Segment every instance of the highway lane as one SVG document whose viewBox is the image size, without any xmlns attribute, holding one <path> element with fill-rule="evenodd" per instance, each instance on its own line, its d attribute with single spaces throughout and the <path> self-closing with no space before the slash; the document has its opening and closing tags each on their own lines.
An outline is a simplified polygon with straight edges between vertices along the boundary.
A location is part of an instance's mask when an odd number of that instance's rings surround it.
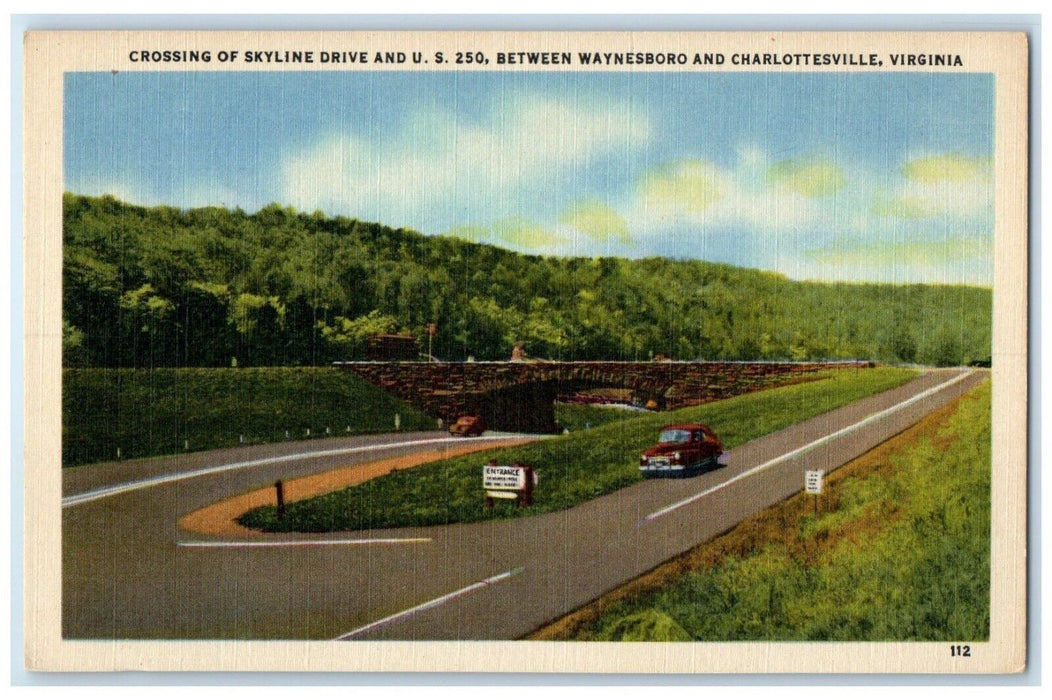
<svg viewBox="0 0 1052 700">
<path fill-rule="evenodd" d="M 190 547 L 185 544 L 209 540 L 177 529 L 177 517 L 216 500 L 286 475 L 277 467 L 218 473 L 184 481 L 119 494 L 63 509 L 64 635 L 79 638 L 497 639 L 518 637 L 722 531 L 802 488 L 804 469 L 831 470 L 894 435 L 980 382 L 985 373 L 973 372 L 950 384 L 960 372 L 933 372 L 896 389 L 799 424 L 732 450 L 728 466 L 692 479 L 646 481 L 566 511 L 529 518 L 439 527 L 340 533 L 357 544 L 331 544 L 336 535 L 258 536 L 253 542 L 272 542 L 272 547 Z M 878 421 L 862 425 L 747 477 L 743 473 L 898 406 Z M 76 485 L 79 492 L 121 480 L 112 475 Z M 655 513 L 741 476 L 729 485 L 654 517 Z M 153 467 L 152 473 L 170 473 L 167 465 Z M 277 546 L 286 539 L 298 546 Z"/>
<path fill-rule="evenodd" d="M 199 472 L 222 465 L 254 460 L 274 459 L 276 463 L 293 458 L 302 458 L 298 466 L 308 473 L 323 460 L 330 468 L 347 462 L 342 455 L 334 454 L 305 458 L 306 454 L 315 455 L 328 452 L 381 450 L 398 443 L 415 442 L 449 438 L 443 433 L 432 431 L 422 431 L 390 434 L 368 435 L 263 444 L 162 457 L 124 460 L 62 470 L 62 487 L 64 500 L 96 490 L 133 482 Z M 391 454 L 372 453 L 368 459 L 381 458 Z"/>
<path fill-rule="evenodd" d="M 702 542 L 707 541 L 751 515 L 803 489 L 803 471 L 819 468 L 829 472 L 885 441 L 979 383 L 984 373 L 972 373 L 949 385 L 960 373 L 934 372 L 904 386 L 804 422 L 730 451 L 728 466 L 693 479 L 642 482 L 569 511 L 532 518 L 528 533 L 507 523 L 490 523 L 488 540 L 509 543 L 486 577 L 522 568 L 521 573 L 443 604 L 356 634 L 352 638 L 397 639 L 440 639 L 452 628 L 475 630 L 478 639 L 519 637 Z M 877 421 L 734 483 L 649 522 L 646 518 L 670 505 L 710 489 L 752 469 L 905 402 L 939 385 L 944 388 Z"/>
<path fill-rule="evenodd" d="M 341 462 L 346 463 L 348 457 L 356 456 L 358 464 L 364 458 L 371 462 L 383 455 L 401 455 L 399 451 L 407 448 L 415 452 L 431 448 L 439 451 L 445 446 L 480 446 L 499 443 L 509 438 L 505 434 L 477 437 L 469 442 L 445 436 L 404 439 L 393 437 L 381 442 L 362 444 L 297 447 L 285 453 L 251 456 L 257 450 L 248 450 L 229 462 L 216 458 L 207 465 L 173 470 L 167 465 L 156 473 L 101 484 L 86 490 L 80 489 L 63 497 L 61 505 L 65 508 L 131 491 L 141 490 L 171 483 L 192 481 L 222 473 L 240 473 L 256 480 L 260 468 L 279 468 L 286 479 L 324 471 L 334 463 Z M 526 435 L 525 440 L 537 439 Z M 514 439 L 525 439 L 521 436 Z"/>
<path fill-rule="evenodd" d="M 436 432 L 416 432 L 271 444 L 167 457 L 124 461 L 63 470 L 63 633 L 70 637 L 141 638 L 181 636 L 191 625 L 175 619 L 183 612 L 199 607 L 193 597 L 198 585 L 227 575 L 223 554 L 201 561 L 178 543 L 209 538 L 180 530 L 176 522 L 181 516 L 231 496 L 271 486 L 277 478 L 286 480 L 347 466 L 434 450 L 444 444 L 454 447 L 491 441 L 490 436 L 465 441 Z M 311 535 L 275 537 L 260 535 L 258 540 L 320 539 Z M 140 617 L 159 626 L 155 632 L 134 621 Z M 202 605 L 229 605 L 220 595 L 215 601 L 201 600 Z M 509 436 L 493 436 L 492 440 L 503 441 Z M 186 632 L 190 638 L 202 635 Z M 218 584 L 220 594 L 227 589 Z"/>
</svg>

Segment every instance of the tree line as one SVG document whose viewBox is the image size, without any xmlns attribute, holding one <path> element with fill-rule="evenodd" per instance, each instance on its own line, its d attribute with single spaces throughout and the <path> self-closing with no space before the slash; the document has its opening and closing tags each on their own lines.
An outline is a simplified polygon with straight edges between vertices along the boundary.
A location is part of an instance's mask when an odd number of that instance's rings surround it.
<svg viewBox="0 0 1052 700">
<path fill-rule="evenodd" d="M 301 212 L 274 204 L 253 213 L 216 207 L 186 210 L 129 205 L 109 196 L 89 197 L 66 193 L 63 202 L 63 354 L 65 366 L 132 367 L 308 366 L 366 357 L 368 337 L 383 333 L 409 333 L 428 349 L 427 324 L 437 324 L 431 352 L 442 360 L 507 359 L 518 342 L 531 357 L 560 360 L 646 360 L 658 355 L 679 359 L 762 360 L 866 359 L 946 365 L 988 360 L 991 353 L 991 289 L 966 286 L 797 282 L 775 273 L 706 262 L 663 259 L 579 258 L 528 255 L 448 236 L 431 236 L 345 217 Z"/>
</svg>

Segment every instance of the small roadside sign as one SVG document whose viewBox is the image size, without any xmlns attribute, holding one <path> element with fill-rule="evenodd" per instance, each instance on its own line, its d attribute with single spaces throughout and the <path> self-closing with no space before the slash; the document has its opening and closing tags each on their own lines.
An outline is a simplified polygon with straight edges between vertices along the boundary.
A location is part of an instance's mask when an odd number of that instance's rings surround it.
<svg viewBox="0 0 1052 700">
<path fill-rule="evenodd" d="M 483 488 L 488 489 L 497 489 L 520 490 L 524 489 L 526 485 L 526 472 L 524 466 L 485 465 L 483 469 Z"/>
<path fill-rule="evenodd" d="M 534 488 L 537 483 L 537 474 L 530 466 L 518 464 L 510 465 L 499 465 L 492 462 L 483 467 L 483 487 L 485 494 L 487 508 L 493 508 L 493 499 L 515 499 L 520 507 L 532 505 L 533 501 Z"/>
<path fill-rule="evenodd" d="M 806 493 L 817 495 L 822 494 L 824 470 L 807 470 L 805 473 L 805 485 Z"/>
</svg>

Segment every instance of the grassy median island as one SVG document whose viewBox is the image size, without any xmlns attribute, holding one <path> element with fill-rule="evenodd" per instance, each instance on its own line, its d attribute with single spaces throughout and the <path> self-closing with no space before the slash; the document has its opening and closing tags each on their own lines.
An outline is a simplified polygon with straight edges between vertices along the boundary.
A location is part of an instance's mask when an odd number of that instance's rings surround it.
<svg viewBox="0 0 1052 700">
<path fill-rule="evenodd" d="M 617 490 L 639 480 L 638 457 L 641 450 L 653 444 L 660 426 L 680 422 L 700 422 L 710 424 L 728 448 L 901 384 L 916 376 L 915 371 L 897 368 L 852 368 L 825 373 L 821 380 L 758 392 L 700 406 L 662 413 L 625 412 L 620 419 L 592 429 L 516 447 L 481 452 L 394 473 L 329 494 L 289 504 L 285 520 L 278 520 L 275 506 L 252 509 L 238 520 L 243 525 L 268 531 L 298 531 L 317 532 L 446 524 L 496 518 L 516 517 L 561 510 Z M 503 464 L 521 462 L 534 466 L 540 478 L 534 506 L 520 509 L 510 503 L 498 503 L 491 513 L 485 510 L 481 485 L 481 465 L 492 458 Z"/>
<path fill-rule="evenodd" d="M 990 384 L 986 383 L 912 428 L 834 473 L 827 479 L 821 514 L 813 516 L 811 496 L 800 494 L 745 521 L 730 532 L 687 553 L 530 636 L 539 640 L 643 641 L 822 641 L 981 641 L 989 638 L 991 483 Z"/>
<path fill-rule="evenodd" d="M 63 466 L 117 459 L 118 448 L 123 459 L 236 446 L 243 440 L 248 444 L 326 436 L 327 427 L 332 436 L 393 431 L 396 413 L 402 430 L 435 429 L 436 420 L 348 372 L 328 367 L 297 368 L 231 368 L 67 369 L 63 371 Z"/>
</svg>

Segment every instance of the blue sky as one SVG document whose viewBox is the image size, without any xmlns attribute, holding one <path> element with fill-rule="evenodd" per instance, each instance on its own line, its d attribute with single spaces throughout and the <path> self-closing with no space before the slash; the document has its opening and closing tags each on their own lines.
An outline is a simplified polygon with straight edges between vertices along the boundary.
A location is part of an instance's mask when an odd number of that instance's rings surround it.
<svg viewBox="0 0 1052 700">
<path fill-rule="evenodd" d="M 83 194 L 110 194 L 135 203 L 189 207 L 219 205 L 253 211 L 271 202 L 500 245 L 523 252 L 563 255 L 696 258 L 779 271 L 795 279 L 992 284 L 993 194 L 993 78 L 977 74 L 689 73 L 387 72 L 70 73 L 65 77 L 64 166 L 66 190 Z"/>
</svg>

